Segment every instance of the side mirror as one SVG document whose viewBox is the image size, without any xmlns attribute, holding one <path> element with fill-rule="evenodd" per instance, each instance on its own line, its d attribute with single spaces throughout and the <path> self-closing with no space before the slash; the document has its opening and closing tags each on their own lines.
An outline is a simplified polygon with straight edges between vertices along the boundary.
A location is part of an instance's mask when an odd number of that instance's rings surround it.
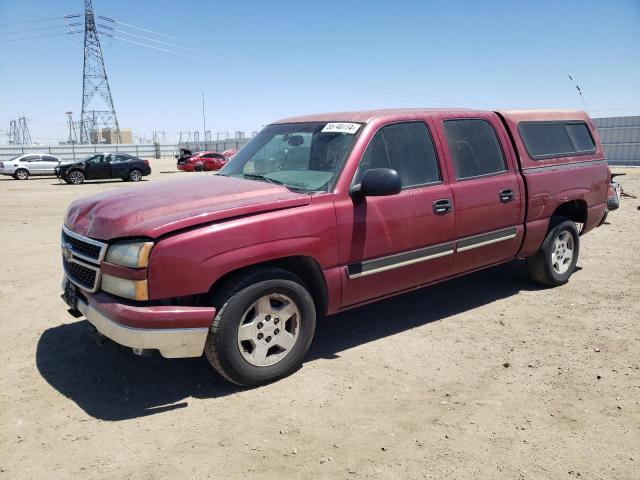
<svg viewBox="0 0 640 480">
<path fill-rule="evenodd" d="M 351 196 L 355 197 L 359 196 L 363 197 L 368 196 L 386 196 L 398 194 L 402 189 L 402 183 L 399 175 L 397 171 L 389 168 L 374 168 L 366 171 L 362 179 L 361 183 L 353 186 L 350 191 Z"/>
<path fill-rule="evenodd" d="M 174 155 L 176 159 L 179 159 L 180 157 L 180 155 Z"/>
</svg>

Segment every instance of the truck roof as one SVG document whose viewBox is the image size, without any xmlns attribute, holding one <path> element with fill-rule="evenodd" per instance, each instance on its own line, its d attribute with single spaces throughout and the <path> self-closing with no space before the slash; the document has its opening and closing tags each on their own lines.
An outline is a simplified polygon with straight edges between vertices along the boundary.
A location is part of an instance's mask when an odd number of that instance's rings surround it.
<svg viewBox="0 0 640 480">
<path fill-rule="evenodd" d="M 287 118 L 272 122 L 278 124 L 284 123 L 317 122 L 339 121 L 368 123 L 375 119 L 382 119 L 386 117 L 413 116 L 417 113 L 438 114 L 447 113 L 466 114 L 494 112 L 515 123 L 526 120 L 531 121 L 558 120 L 587 120 L 588 116 L 584 111 L 572 110 L 484 110 L 457 108 L 407 108 L 403 109 L 384 109 L 343 112 L 321 113 Z"/>
</svg>

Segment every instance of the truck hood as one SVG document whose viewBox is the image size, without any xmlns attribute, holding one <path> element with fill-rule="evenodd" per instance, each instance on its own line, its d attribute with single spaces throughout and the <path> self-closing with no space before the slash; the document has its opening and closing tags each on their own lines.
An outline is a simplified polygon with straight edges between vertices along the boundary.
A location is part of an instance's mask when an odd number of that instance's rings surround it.
<svg viewBox="0 0 640 480">
<path fill-rule="evenodd" d="M 153 182 L 90 196 L 76 200 L 68 208 L 64 224 L 73 231 L 84 236 L 104 241 L 127 237 L 145 237 L 156 238 L 172 231 L 239 216 L 308 205 L 311 201 L 311 195 L 293 192 L 284 187 L 265 182 L 210 175 L 195 178 Z"/>
</svg>

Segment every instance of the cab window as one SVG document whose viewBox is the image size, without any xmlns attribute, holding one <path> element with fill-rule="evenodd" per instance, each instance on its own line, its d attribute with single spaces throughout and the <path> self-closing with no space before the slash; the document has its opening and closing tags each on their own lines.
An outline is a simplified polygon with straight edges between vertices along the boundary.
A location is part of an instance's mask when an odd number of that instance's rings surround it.
<svg viewBox="0 0 640 480">
<path fill-rule="evenodd" d="M 437 157 L 431 135 L 426 125 L 422 122 L 404 122 L 385 126 L 378 130 L 370 142 L 362 158 L 354 179 L 354 184 L 360 183 L 366 171 L 375 168 L 390 168 L 396 170 L 400 176 L 403 188 L 407 188 L 439 182 L 441 178 Z"/>
<path fill-rule="evenodd" d="M 445 120 L 442 125 L 455 170 L 456 179 L 465 179 L 502 173 L 507 170 L 505 161 L 501 146 L 494 129 L 488 121 L 481 119 L 457 119 L 453 120 Z"/>
</svg>

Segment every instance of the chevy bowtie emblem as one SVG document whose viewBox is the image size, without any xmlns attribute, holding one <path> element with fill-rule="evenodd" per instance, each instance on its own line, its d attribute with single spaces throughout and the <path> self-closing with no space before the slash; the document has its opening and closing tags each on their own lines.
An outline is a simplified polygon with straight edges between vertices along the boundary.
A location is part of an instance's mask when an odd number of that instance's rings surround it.
<svg viewBox="0 0 640 480">
<path fill-rule="evenodd" d="M 73 254 L 71 250 L 67 245 L 63 245 L 62 248 L 62 254 L 64 258 L 67 262 L 71 262 L 73 258 Z"/>
</svg>

